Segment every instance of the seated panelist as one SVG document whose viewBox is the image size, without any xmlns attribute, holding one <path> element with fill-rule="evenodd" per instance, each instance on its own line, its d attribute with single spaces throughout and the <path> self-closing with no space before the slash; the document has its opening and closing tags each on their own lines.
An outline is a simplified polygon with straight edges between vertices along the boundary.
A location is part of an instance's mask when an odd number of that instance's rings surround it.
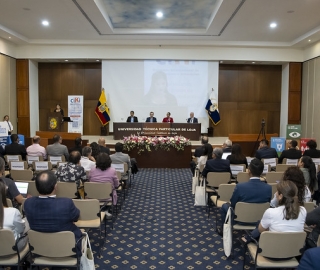
<svg viewBox="0 0 320 270">
<path fill-rule="evenodd" d="M 198 119 L 194 117 L 194 113 L 192 111 L 190 114 L 190 118 L 187 119 L 187 123 L 198 123 Z"/>
<path fill-rule="evenodd" d="M 130 116 L 128 117 L 126 122 L 132 122 L 130 123 L 137 122 L 138 122 L 138 118 L 135 116 L 134 115 L 134 111 L 130 111 Z"/>
<path fill-rule="evenodd" d="M 163 118 L 163 121 L 161 122 L 166 123 L 166 122 L 169 123 L 173 123 L 174 122 L 172 117 L 171 116 L 170 118 L 171 114 L 170 112 L 167 112 L 167 117 Z"/>
<path fill-rule="evenodd" d="M 154 116 L 154 112 L 150 112 L 150 117 L 147 117 L 146 122 L 157 122 L 157 120 Z"/>
</svg>

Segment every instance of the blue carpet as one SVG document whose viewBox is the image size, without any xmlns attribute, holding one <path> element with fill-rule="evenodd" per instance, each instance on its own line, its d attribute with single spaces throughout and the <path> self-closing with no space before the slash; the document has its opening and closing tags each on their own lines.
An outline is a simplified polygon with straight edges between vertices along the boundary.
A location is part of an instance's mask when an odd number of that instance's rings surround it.
<svg viewBox="0 0 320 270">
<path fill-rule="evenodd" d="M 98 231 L 92 231 L 90 235 L 95 255 L 96 269 L 228 269 L 242 269 L 243 259 L 243 249 L 236 238 L 241 234 L 234 233 L 234 243 L 235 251 L 234 258 L 226 258 L 223 251 L 222 239 L 214 230 L 214 217 L 212 213 L 208 221 L 205 207 L 195 207 L 193 196 L 191 192 L 191 173 L 189 169 L 142 169 L 135 176 L 132 187 L 114 224 L 114 231 L 108 227 L 107 236 L 103 249 L 101 259 L 97 258 L 98 246 Z M 248 257 L 245 269 L 253 269 L 253 265 L 249 263 Z"/>
</svg>

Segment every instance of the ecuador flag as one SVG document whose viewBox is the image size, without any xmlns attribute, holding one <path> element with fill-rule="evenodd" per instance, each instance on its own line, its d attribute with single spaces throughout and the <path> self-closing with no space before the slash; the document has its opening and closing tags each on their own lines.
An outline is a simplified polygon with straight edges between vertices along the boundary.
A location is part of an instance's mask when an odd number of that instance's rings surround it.
<svg viewBox="0 0 320 270">
<path fill-rule="evenodd" d="M 107 124 L 110 120 L 110 114 L 109 109 L 107 105 L 107 102 L 104 90 L 103 88 L 97 105 L 95 110 L 95 114 L 96 114 L 100 121 L 103 126 Z"/>
</svg>

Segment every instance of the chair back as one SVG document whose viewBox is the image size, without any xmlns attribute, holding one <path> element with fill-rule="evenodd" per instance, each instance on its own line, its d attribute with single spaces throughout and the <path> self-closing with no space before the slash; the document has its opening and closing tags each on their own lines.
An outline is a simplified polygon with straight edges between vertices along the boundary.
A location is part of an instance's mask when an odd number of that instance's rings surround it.
<svg viewBox="0 0 320 270">
<path fill-rule="evenodd" d="M 112 184 L 110 183 L 101 183 L 89 182 L 85 182 L 84 185 L 84 189 L 87 196 L 89 198 L 100 200 L 105 200 L 111 198 L 112 198 Z"/>
<path fill-rule="evenodd" d="M 272 167 L 276 167 L 276 166 L 278 163 L 278 158 L 268 158 L 260 160 L 265 164 L 263 165 L 270 165 Z"/>
<path fill-rule="evenodd" d="M 232 197 L 233 192 L 236 186 L 235 184 L 221 184 L 220 183 L 218 192 L 219 198 L 219 200 L 229 202 L 231 197 Z"/>
<path fill-rule="evenodd" d="M 266 173 L 271 171 L 271 166 L 269 165 L 264 165 L 264 169 L 263 170 L 262 175 L 266 175 Z"/>
<path fill-rule="evenodd" d="M 118 171 L 122 174 L 126 173 L 125 167 L 125 163 L 112 163 L 111 166 L 113 168 L 118 172 Z"/>
<path fill-rule="evenodd" d="M 58 164 L 58 162 L 65 162 L 66 160 L 65 161 L 65 157 L 64 155 L 60 156 L 52 156 L 48 155 L 48 161 L 50 161 L 53 166 L 57 166 Z"/>
<path fill-rule="evenodd" d="M 282 172 L 286 171 L 289 167 L 293 167 L 295 165 L 281 164 L 277 164 L 276 167 L 276 172 Z"/>
<path fill-rule="evenodd" d="M 34 161 L 33 164 L 33 170 L 37 172 L 47 170 L 52 170 L 52 166 L 51 162 L 47 161 Z"/>
<path fill-rule="evenodd" d="M 269 183 L 278 183 L 276 182 L 281 180 L 283 176 L 283 172 L 270 172 L 266 173 L 266 182 Z"/>
<path fill-rule="evenodd" d="M 271 186 L 272 190 L 271 191 L 272 195 L 271 193 L 271 198 L 273 198 L 275 193 L 277 192 L 277 183 L 266 183 Z"/>
<path fill-rule="evenodd" d="M 8 198 L 6 198 L 6 200 L 8 207 L 13 207 L 12 201 Z"/>
<path fill-rule="evenodd" d="M 31 156 L 27 155 L 26 157 L 28 165 L 32 165 L 34 161 L 43 161 L 43 156 Z"/>
<path fill-rule="evenodd" d="M 75 240 L 74 233 L 70 231 L 66 231 L 51 233 L 45 233 L 39 232 L 32 230 L 28 230 L 29 243 L 32 248 L 32 253 L 42 256 L 53 258 L 58 258 L 67 257 L 71 256 L 76 255 L 75 250 Z"/>
<path fill-rule="evenodd" d="M 305 243 L 306 237 L 306 232 L 275 232 L 265 231 L 261 233 L 259 241 L 259 248 L 261 251 L 260 255 L 264 257 L 273 258 L 288 258 L 295 257 L 301 255 Z"/>
<path fill-rule="evenodd" d="M 284 158 L 282 164 L 290 165 L 295 166 L 299 165 L 298 164 L 299 159 L 290 159 Z"/>
<path fill-rule="evenodd" d="M 237 182 L 240 183 L 248 182 L 250 179 L 249 173 L 247 172 L 239 172 L 237 176 Z"/>
<path fill-rule="evenodd" d="M 314 210 L 315 208 L 315 206 L 313 202 L 304 202 L 304 206 L 307 212 L 308 213 Z"/>
<path fill-rule="evenodd" d="M 230 180 L 230 173 L 228 172 L 210 172 L 207 174 L 207 178 L 208 186 L 213 187 L 218 187 L 222 184 L 228 184 L 228 183 Z"/>
<path fill-rule="evenodd" d="M 33 176 L 33 171 L 26 169 L 22 170 L 11 170 L 10 172 L 12 180 L 13 178 L 15 181 L 20 180 L 25 180 L 27 181 L 32 180 Z"/>
<path fill-rule="evenodd" d="M 5 155 L 4 157 L 6 162 L 9 163 L 11 161 L 22 161 L 22 156 L 20 155 Z"/>
<path fill-rule="evenodd" d="M 121 172 L 120 171 L 116 171 L 116 173 L 118 180 L 121 180 Z"/>
<path fill-rule="evenodd" d="M 0 249 L 0 256 L 8 256 L 13 255 L 17 253 L 17 251 L 14 251 L 13 248 L 15 245 L 15 240 L 14 235 L 12 230 L 6 229 L 1 229 L 0 232 L 0 244 L 1 242 Z"/>
<path fill-rule="evenodd" d="M 238 222 L 250 223 L 254 223 L 260 221 L 265 211 L 269 208 L 270 208 L 270 204 L 269 202 L 263 203 L 252 203 L 238 202 L 235 207 L 235 218 L 234 220 Z"/>
<path fill-rule="evenodd" d="M 10 170 L 23 170 L 28 169 L 28 165 L 26 161 L 9 161 L 9 166 Z"/>
<path fill-rule="evenodd" d="M 80 220 L 94 220 L 98 218 L 97 214 L 99 213 L 100 209 L 100 204 L 98 200 L 96 199 L 87 199 L 83 200 L 77 199 L 73 199 L 73 201 L 75 205 L 80 211 L 79 221 Z"/>
<path fill-rule="evenodd" d="M 69 198 L 73 199 L 77 197 L 77 188 L 75 182 L 57 182 L 57 189 L 56 196 L 59 197 Z"/>
<path fill-rule="evenodd" d="M 246 171 L 246 165 L 244 164 L 230 164 L 230 169 L 232 173 L 232 175 L 236 177 L 239 174 L 237 173 L 244 172 Z"/>
</svg>

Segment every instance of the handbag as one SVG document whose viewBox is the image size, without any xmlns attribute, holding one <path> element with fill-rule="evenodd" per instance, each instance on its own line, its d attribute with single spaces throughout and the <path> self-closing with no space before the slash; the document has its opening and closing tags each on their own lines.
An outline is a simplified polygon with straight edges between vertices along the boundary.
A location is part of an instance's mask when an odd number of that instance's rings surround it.
<svg viewBox="0 0 320 270">
<path fill-rule="evenodd" d="M 196 185 L 197 187 L 199 184 L 199 171 L 200 170 L 196 169 L 194 175 L 192 179 L 192 194 L 195 194 Z"/>
<path fill-rule="evenodd" d="M 197 206 L 206 206 L 207 204 L 207 195 L 206 190 L 205 179 L 202 179 L 200 183 L 200 185 L 195 187 L 195 201 L 194 205 Z"/>
<path fill-rule="evenodd" d="M 231 253 L 232 245 L 232 224 L 231 207 L 229 207 L 223 227 L 223 246 L 226 257 L 229 257 Z"/>
<path fill-rule="evenodd" d="M 84 242 L 84 246 L 82 251 L 82 255 L 80 259 L 80 270 L 93 270 L 95 269 L 94 258 L 92 251 L 90 242 L 88 234 L 86 234 L 85 238 L 86 238 Z"/>
</svg>

